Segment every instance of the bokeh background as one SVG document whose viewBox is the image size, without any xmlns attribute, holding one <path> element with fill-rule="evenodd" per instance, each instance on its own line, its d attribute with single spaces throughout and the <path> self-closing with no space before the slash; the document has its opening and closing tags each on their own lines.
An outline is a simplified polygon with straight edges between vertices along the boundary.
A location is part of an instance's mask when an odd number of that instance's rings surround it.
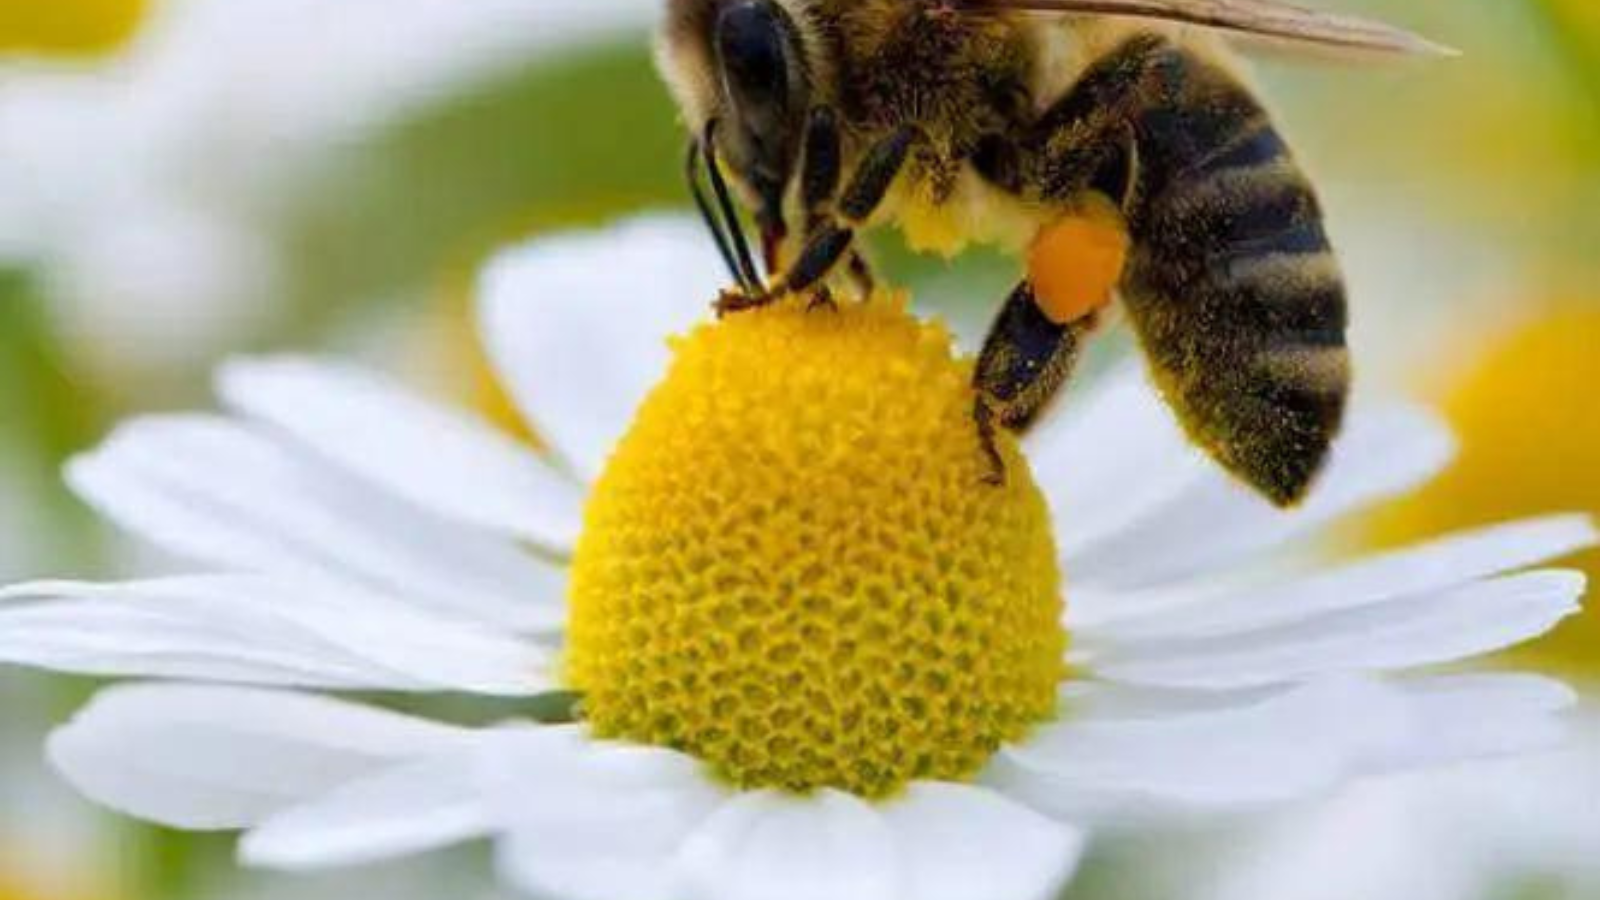
<svg viewBox="0 0 1600 900">
<path fill-rule="evenodd" d="M 59 464 L 128 413 L 207 405 L 209 368 L 228 355 L 288 347 L 360 355 L 443 396 L 498 409 L 467 323 L 474 268 L 496 245 L 554 229 L 597 226 L 620 214 L 685 205 L 677 175 L 682 136 L 650 63 L 647 35 L 660 0 L 0 0 L 0 579 L 121 574 L 162 563 L 98 525 L 60 486 Z M 1461 59 L 1395 64 L 1260 61 L 1262 87 L 1321 186 L 1353 286 L 1362 387 L 1410 393 L 1440 405 L 1461 431 L 1461 460 L 1442 479 L 1377 517 L 1349 524 L 1346 547 L 1396 544 L 1443 529 L 1549 510 L 1600 510 L 1600 5 L 1593 0 L 1321 0 L 1394 20 L 1464 50 Z M 1361 898 L 1532 900 L 1600 897 L 1600 716 L 1583 712 L 1582 738 L 1561 754 L 1365 785 L 1330 805 L 1211 831 L 1108 840 L 1071 896 L 1093 900 Z M 121 822 L 73 798 L 39 763 L 39 739 L 88 693 L 87 683 L 4 672 L 0 674 L 0 900 L 160 900 L 346 897 L 358 889 L 398 898 L 494 897 L 481 850 L 334 877 L 296 878 L 238 873 L 225 840 L 182 836 Z M 877 250 L 894 274 L 959 322 L 982 323 L 1008 280 L 1004 261 L 979 255 L 952 265 L 909 257 L 888 239 Z M 1517 661 L 1600 684 L 1600 613 L 1583 617 Z M 1577 561 L 1600 576 L 1600 557 Z"/>
</svg>

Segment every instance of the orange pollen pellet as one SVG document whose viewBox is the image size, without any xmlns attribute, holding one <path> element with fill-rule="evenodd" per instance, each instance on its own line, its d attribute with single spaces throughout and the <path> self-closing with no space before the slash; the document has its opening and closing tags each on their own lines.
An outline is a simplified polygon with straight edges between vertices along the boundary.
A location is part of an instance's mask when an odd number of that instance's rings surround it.
<svg viewBox="0 0 1600 900">
<path fill-rule="evenodd" d="M 1109 304 L 1123 273 L 1129 249 L 1129 239 L 1123 218 L 1108 204 L 1096 204 L 1041 229 L 1028 250 L 1028 273 L 1039 307 L 1051 321 L 1061 324 L 1076 322 Z"/>
</svg>

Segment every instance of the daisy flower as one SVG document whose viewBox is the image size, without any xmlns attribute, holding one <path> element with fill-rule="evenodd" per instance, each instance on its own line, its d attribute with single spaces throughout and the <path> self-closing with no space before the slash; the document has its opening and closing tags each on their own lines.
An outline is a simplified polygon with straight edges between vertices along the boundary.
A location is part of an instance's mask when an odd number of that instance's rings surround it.
<svg viewBox="0 0 1600 900">
<path fill-rule="evenodd" d="M 155 680 L 106 690 L 49 740 L 49 759 L 83 793 L 119 811 L 180 828 L 242 830 L 245 863 L 294 870 L 367 862 L 488 836 L 507 880 L 539 897 L 684 900 L 1028 900 L 1048 897 L 1070 878 L 1091 832 L 1160 817 L 1228 813 L 1326 793 L 1358 776 L 1543 746 L 1556 739 L 1568 688 L 1534 676 L 1433 670 L 1541 634 L 1576 609 L 1584 578 L 1569 571 L 1517 571 L 1596 540 L 1588 520 L 1567 516 L 1512 523 L 1349 564 L 1325 565 L 1306 549 L 1335 517 L 1420 483 L 1450 457 L 1451 439 L 1425 411 L 1381 403 L 1358 411 L 1317 494 L 1294 514 L 1277 513 L 1195 456 L 1143 379 L 1127 371 L 1078 396 L 1024 447 L 1005 441 L 1006 483 L 992 487 L 970 419 L 969 371 L 942 325 L 918 322 L 891 296 L 825 313 L 788 303 L 703 324 L 720 268 L 694 224 L 649 218 L 601 235 L 563 238 L 512 251 L 489 266 L 481 287 L 482 336 L 505 384 L 549 449 L 541 453 L 365 371 L 300 357 L 235 361 L 218 378 L 226 413 L 135 420 L 68 468 L 70 485 L 111 520 L 202 566 L 203 573 L 115 584 L 29 583 L 0 594 L 0 660 L 71 672 Z M 487 727 L 425 719 L 334 693 L 468 693 L 504 699 L 526 719 Z"/>
</svg>

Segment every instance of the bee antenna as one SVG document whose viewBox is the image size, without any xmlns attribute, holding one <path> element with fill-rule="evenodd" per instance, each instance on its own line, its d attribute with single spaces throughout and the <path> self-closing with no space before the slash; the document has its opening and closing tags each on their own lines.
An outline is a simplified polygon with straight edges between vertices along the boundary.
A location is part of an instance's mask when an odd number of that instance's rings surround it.
<svg viewBox="0 0 1600 900">
<path fill-rule="evenodd" d="M 714 138 L 718 120 L 713 119 L 707 124 L 702 145 L 705 166 L 726 230 L 727 237 L 732 246 L 738 264 L 736 277 L 747 290 L 753 293 L 758 292 L 763 282 L 754 263 L 754 258 L 730 191 L 719 166 Z"/>
<path fill-rule="evenodd" d="M 705 195 L 700 183 L 700 169 L 702 161 L 701 146 L 699 140 L 691 140 L 688 149 L 685 169 L 686 181 L 700 216 L 732 278 L 748 292 L 752 287 L 739 267 L 721 223 Z"/>
</svg>

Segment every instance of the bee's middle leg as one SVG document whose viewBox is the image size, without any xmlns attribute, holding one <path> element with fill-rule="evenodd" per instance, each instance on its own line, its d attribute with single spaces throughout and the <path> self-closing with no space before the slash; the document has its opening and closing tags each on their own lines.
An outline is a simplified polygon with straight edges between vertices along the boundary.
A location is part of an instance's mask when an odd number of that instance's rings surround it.
<svg viewBox="0 0 1600 900">
<path fill-rule="evenodd" d="M 911 126 L 900 128 L 871 147 L 840 194 L 841 178 L 838 125 L 831 111 L 817 111 L 811 119 L 806 140 L 806 160 L 802 180 L 803 198 L 807 206 L 808 232 L 799 256 L 778 284 L 778 291 L 804 292 L 828 277 L 847 256 L 850 260 L 850 269 L 867 293 L 872 287 L 871 271 L 855 249 L 856 230 L 880 207 L 897 177 L 904 170 L 919 133 Z"/>
<path fill-rule="evenodd" d="M 1072 373 L 1084 345 L 1102 319 L 1098 308 L 1071 322 L 1057 322 L 1044 311 L 1031 280 L 1025 280 L 1011 293 L 987 337 L 974 372 L 975 407 L 974 416 L 990 467 L 987 480 L 997 484 L 1005 482 L 1005 467 L 996 443 L 998 427 L 1022 433 L 1040 418 Z"/>
</svg>

